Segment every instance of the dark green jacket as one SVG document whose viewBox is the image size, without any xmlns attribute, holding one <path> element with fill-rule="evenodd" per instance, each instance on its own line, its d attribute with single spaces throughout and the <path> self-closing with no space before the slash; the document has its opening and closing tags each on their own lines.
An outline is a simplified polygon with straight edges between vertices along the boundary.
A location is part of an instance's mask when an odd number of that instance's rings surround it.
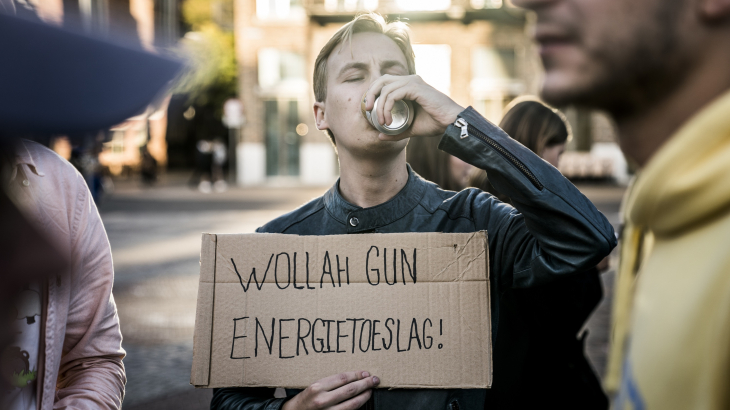
<svg viewBox="0 0 730 410">
<path fill-rule="evenodd" d="M 510 389 L 511 385 L 500 387 L 500 372 L 510 366 L 502 359 L 515 356 L 510 350 L 513 345 L 510 319 L 514 308 L 511 296 L 513 289 L 534 287 L 593 267 L 616 246 L 616 239 L 612 226 L 593 204 L 553 167 L 489 122 L 470 107 L 458 116 L 467 122 L 467 127 L 450 125 L 440 142 L 439 148 L 487 172 L 493 185 L 512 200 L 513 206 L 502 203 L 491 195 L 476 189 L 466 189 L 458 193 L 441 190 L 434 184 L 424 180 L 409 169 L 409 179 L 405 187 L 392 199 L 380 205 L 364 209 L 346 202 L 340 194 L 337 183 L 323 196 L 259 228 L 258 232 L 310 235 L 416 232 L 471 232 L 484 230 L 488 232 L 492 313 L 493 361 L 494 388 Z M 375 409 L 429 409 L 448 410 L 483 409 L 487 392 L 483 390 L 395 390 L 377 389 L 367 407 Z M 273 399 L 274 389 L 227 388 L 215 390 L 211 409 L 264 410 L 279 409 L 286 399 Z M 289 396 L 296 394 L 297 390 L 286 390 Z"/>
</svg>

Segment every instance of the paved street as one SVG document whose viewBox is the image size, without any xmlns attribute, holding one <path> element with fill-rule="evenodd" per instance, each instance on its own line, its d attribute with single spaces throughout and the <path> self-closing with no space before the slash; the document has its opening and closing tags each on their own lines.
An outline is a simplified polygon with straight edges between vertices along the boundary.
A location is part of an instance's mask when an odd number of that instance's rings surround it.
<svg viewBox="0 0 730 410">
<path fill-rule="evenodd" d="M 291 210 L 309 199 L 322 194 L 326 188 L 296 188 L 292 187 L 244 189 L 233 189 L 223 193 L 202 194 L 185 186 L 183 175 L 168 175 L 165 182 L 156 188 L 143 188 L 133 182 L 118 182 L 115 191 L 101 202 L 100 211 L 108 233 L 113 253 L 115 272 L 114 295 L 117 303 L 127 355 L 125 362 L 128 379 L 124 409 L 173 409 L 178 410 L 207 408 L 212 392 L 208 390 L 196 390 L 189 385 L 198 277 L 198 262 L 201 232 L 230 233 L 252 232 L 266 221 Z M 610 287 L 603 303 L 594 314 L 588 326 L 591 333 L 587 345 L 590 357 L 597 370 L 602 373 L 605 366 Z M 623 189 L 610 186 L 581 186 L 582 190 L 615 225 L 618 220 L 618 207 Z M 603 275 L 605 285 L 611 284 L 613 275 L 612 271 Z"/>
</svg>

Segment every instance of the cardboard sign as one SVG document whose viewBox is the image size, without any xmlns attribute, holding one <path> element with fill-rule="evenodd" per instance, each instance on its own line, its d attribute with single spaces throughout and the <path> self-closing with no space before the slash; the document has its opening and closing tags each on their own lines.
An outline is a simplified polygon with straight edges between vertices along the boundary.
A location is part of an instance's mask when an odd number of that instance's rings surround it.
<svg viewBox="0 0 730 410">
<path fill-rule="evenodd" d="M 422 233 L 304 236 L 276 234 L 203 235 L 200 276 L 191 383 L 198 387 L 226 387 L 243 386 L 303 388 L 324 377 L 350 370 L 367 370 L 381 379 L 380 387 L 399 388 L 488 388 L 492 378 L 488 248 L 486 231 L 460 234 Z"/>
</svg>

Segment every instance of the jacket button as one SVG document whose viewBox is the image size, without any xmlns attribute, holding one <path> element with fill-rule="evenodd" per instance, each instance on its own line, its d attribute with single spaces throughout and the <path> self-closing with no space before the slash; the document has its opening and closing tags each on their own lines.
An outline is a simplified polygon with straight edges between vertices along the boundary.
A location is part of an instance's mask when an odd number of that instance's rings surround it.
<svg viewBox="0 0 730 410">
<path fill-rule="evenodd" d="M 22 184 L 26 187 L 28 187 L 30 184 L 29 180 L 25 179 L 22 182 Z"/>
<path fill-rule="evenodd" d="M 359 221 L 357 217 L 351 217 L 349 220 L 349 222 L 352 227 L 356 227 L 359 223 Z"/>
</svg>

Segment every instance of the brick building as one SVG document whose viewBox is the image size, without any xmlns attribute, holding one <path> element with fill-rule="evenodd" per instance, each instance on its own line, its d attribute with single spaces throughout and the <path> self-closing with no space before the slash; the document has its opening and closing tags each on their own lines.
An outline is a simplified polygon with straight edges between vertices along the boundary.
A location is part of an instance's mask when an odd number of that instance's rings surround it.
<svg viewBox="0 0 730 410">
<path fill-rule="evenodd" d="M 31 4 L 41 19 L 50 24 L 55 24 L 93 36 L 106 39 L 155 52 L 162 48 L 173 46 L 181 36 L 179 0 L 29 0 Z M 108 167 L 113 174 L 118 174 L 125 168 L 136 169 L 140 162 L 140 146 L 146 144 L 152 156 L 164 167 L 167 161 L 166 129 L 167 125 L 167 99 L 163 99 L 146 113 L 136 116 L 108 130 L 108 137 L 99 158 L 101 164 Z M 67 158 L 70 156 L 70 148 L 67 138 L 57 138 L 52 144 L 54 149 Z"/>
</svg>

